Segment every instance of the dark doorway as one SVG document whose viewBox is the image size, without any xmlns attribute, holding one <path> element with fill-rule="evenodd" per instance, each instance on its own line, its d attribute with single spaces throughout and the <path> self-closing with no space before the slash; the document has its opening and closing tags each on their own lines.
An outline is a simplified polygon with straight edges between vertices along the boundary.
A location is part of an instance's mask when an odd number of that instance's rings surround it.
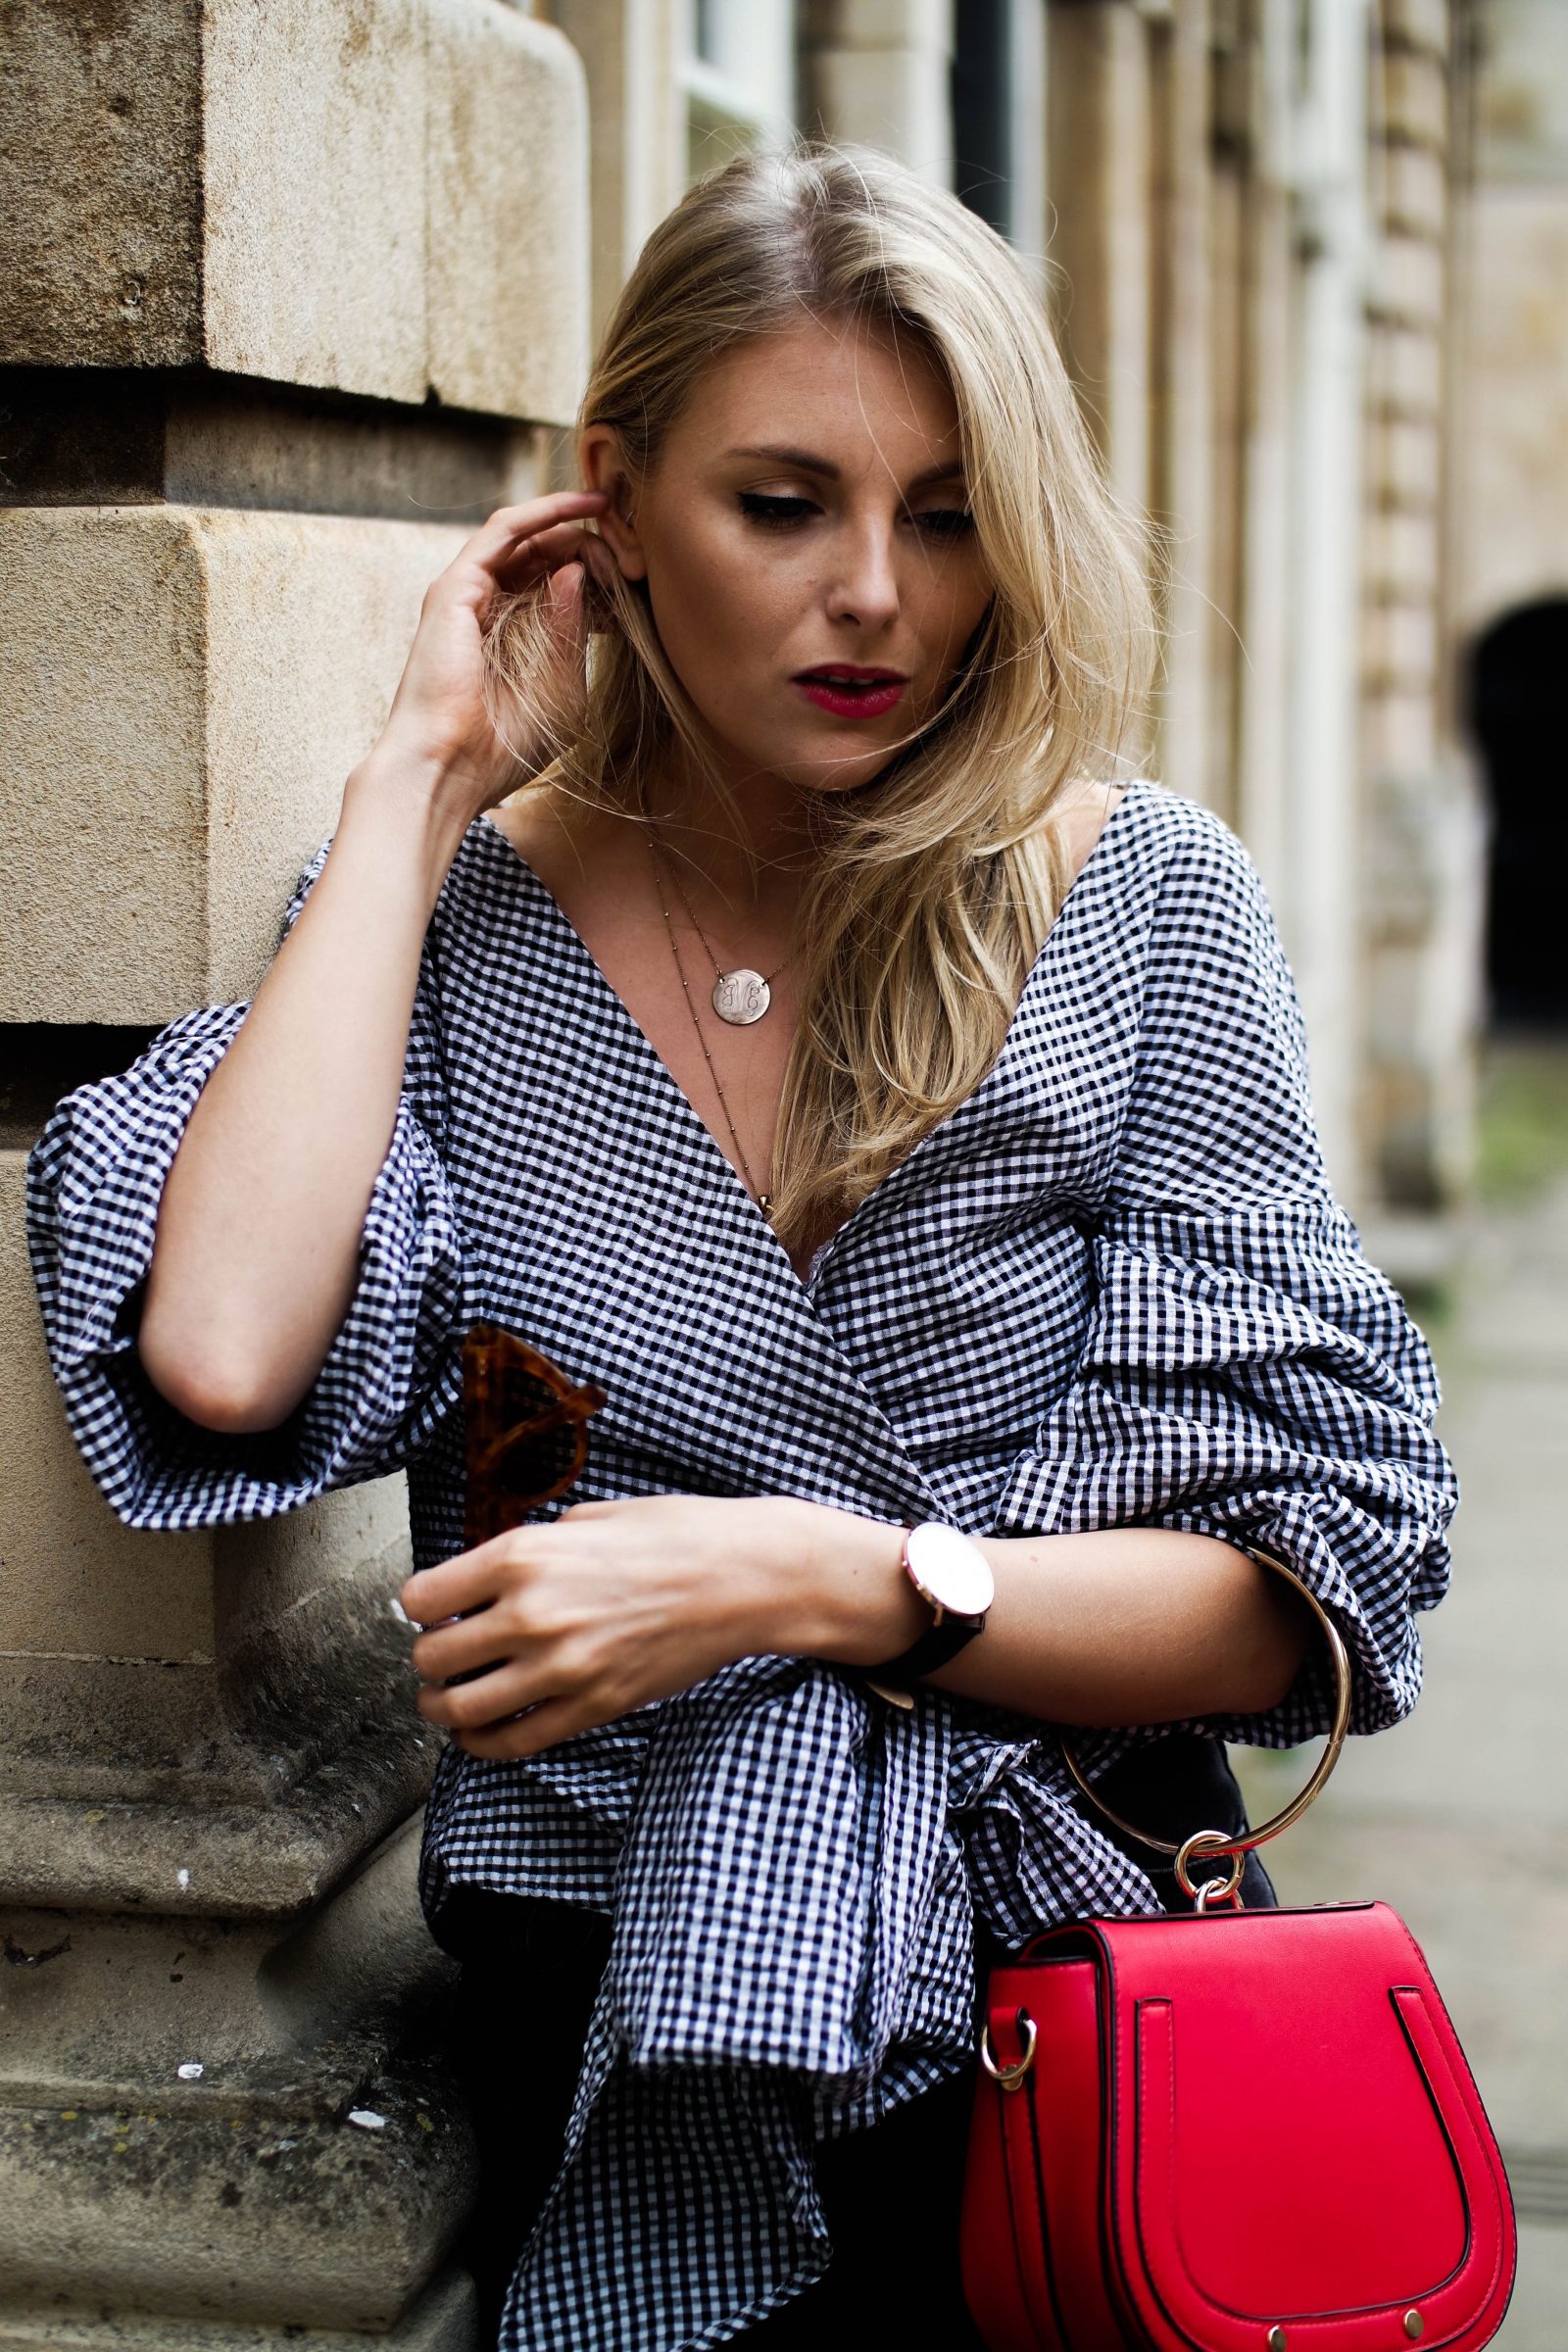
<svg viewBox="0 0 1568 2352">
<path fill-rule="evenodd" d="M 1568 595 L 1518 609 L 1497 621 L 1480 640 L 1472 657 L 1469 714 L 1484 764 L 1492 820 L 1486 954 L 1491 1014 L 1499 1023 L 1568 1027 L 1568 906 L 1563 890 L 1568 864 L 1568 773 L 1563 719 L 1568 687 Z"/>
</svg>

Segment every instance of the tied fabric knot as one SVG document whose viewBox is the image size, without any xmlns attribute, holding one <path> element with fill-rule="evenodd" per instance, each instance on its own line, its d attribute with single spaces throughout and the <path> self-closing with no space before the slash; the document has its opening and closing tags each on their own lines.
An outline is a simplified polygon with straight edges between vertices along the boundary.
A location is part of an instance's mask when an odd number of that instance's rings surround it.
<svg viewBox="0 0 1568 2352">
<path fill-rule="evenodd" d="M 827 2096 L 850 2100 L 875 2080 L 899 2022 L 902 1990 L 942 1844 L 944 1818 L 931 1793 L 946 1783 L 951 1731 L 942 1705 L 891 1722 L 844 1678 L 800 1659 L 742 1660 L 658 1711 L 639 1801 L 622 1853 L 610 1967 L 620 1992 L 618 2019 L 628 2064 L 771 2067 L 809 2075 Z"/>
<path fill-rule="evenodd" d="M 824 2274 L 833 2251 L 813 2180 L 813 2142 L 863 2129 L 970 2063 L 973 2052 L 974 1913 L 1010 1943 L 1090 1908 L 1157 1909 L 1151 1884 L 1073 1810 L 1048 1736 L 1000 1740 L 961 1722 L 963 1707 L 927 1687 L 909 1713 L 889 1708 L 847 1676 L 809 1659 L 755 1658 L 735 1662 L 688 1692 L 584 1738 L 618 1760 L 588 1772 L 600 1825 L 616 1790 L 625 1809 L 617 1852 L 594 1906 L 613 1912 L 611 1950 L 588 2034 L 561 2169 L 517 2266 L 502 2324 L 501 2352 L 574 2352 L 585 2341 L 614 2343 L 621 2352 L 667 2352 L 728 2341 Z M 491 1767 L 520 1818 L 520 1891 L 561 1896 L 546 1859 L 530 1877 L 526 1835 L 530 1792 L 551 1813 L 572 1786 L 570 1743 L 541 1758 Z"/>
</svg>

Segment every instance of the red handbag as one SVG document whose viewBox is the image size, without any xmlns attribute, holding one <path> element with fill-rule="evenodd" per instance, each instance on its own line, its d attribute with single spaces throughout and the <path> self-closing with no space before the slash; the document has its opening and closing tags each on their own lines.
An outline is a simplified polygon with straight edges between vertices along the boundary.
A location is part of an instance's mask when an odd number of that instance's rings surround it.
<svg viewBox="0 0 1568 2352">
<path fill-rule="evenodd" d="M 1413 2344 L 1475 2352 L 1500 2328 L 1512 2288 L 1516 2248 L 1513 2207 L 1499 2153 L 1458 2041 L 1421 1952 L 1397 1914 L 1380 1902 L 1246 1912 L 1239 1901 L 1244 1854 L 1299 1817 L 1333 1770 L 1349 1717 L 1349 1665 L 1337 1628 L 1306 1592 L 1329 1639 L 1339 1685 L 1335 1728 L 1310 1785 L 1281 1815 L 1241 1838 L 1202 1830 L 1175 1849 L 1177 1880 L 1198 1904 L 1194 1913 L 1088 1921 L 1047 1933 L 989 1976 L 961 2221 L 963 2288 L 977 2328 L 992 2352 L 1392 2352 Z M 1222 1877 L 1195 1885 L 1194 1862 L 1225 1861 Z"/>
</svg>

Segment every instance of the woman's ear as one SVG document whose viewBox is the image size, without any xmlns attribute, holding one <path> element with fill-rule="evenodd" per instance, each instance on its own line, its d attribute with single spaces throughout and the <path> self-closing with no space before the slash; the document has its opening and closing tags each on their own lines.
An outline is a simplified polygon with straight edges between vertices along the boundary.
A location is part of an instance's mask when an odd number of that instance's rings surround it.
<svg viewBox="0 0 1568 2352">
<path fill-rule="evenodd" d="M 597 518 L 598 531 L 613 555 L 623 576 L 630 581 L 647 578 L 647 563 L 636 519 L 637 496 L 633 479 L 613 428 L 599 424 L 587 428 L 579 438 L 578 457 L 584 487 L 609 493 L 611 504 Z"/>
</svg>

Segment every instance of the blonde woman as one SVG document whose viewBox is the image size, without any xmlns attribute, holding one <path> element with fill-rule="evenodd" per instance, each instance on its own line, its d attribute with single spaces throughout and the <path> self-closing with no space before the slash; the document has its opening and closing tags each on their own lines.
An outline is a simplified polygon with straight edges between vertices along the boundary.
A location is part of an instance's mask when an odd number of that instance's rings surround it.
<svg viewBox="0 0 1568 2352">
<path fill-rule="evenodd" d="M 497 513 L 430 589 L 391 715 L 289 909 L 286 939 L 254 1001 L 176 1019 L 132 1071 L 62 1102 L 30 1163 L 31 1242 L 55 1367 L 76 1436 L 109 1500 L 133 1526 L 182 1527 L 272 1513 L 407 1464 L 416 1569 L 405 1590 L 423 1718 L 448 1733 L 427 1818 L 421 1887 L 432 1930 L 466 1964 L 460 2018 L 486 2163 L 475 2261 L 503 2346 L 675 2348 L 744 2336 L 962 2346 L 956 2233 L 977 1969 L 1059 1918 L 1179 1901 L 1078 1811 L 1055 1743 L 1062 1725 L 1156 1828 L 1239 1821 L 1220 1738 L 1288 1744 L 1323 1728 L 1327 1690 L 1296 1598 L 1248 1550 L 1274 1551 L 1319 1593 L 1351 1644 L 1362 1731 L 1404 1714 L 1420 1683 L 1415 1613 L 1441 1597 L 1452 1495 L 1428 1351 L 1324 1182 L 1292 984 L 1256 875 L 1223 823 L 1125 771 L 1152 642 L 1139 537 L 1105 494 L 1043 316 L 1009 248 L 956 202 L 873 154 L 806 147 L 732 164 L 694 189 L 650 240 L 603 339 L 576 436 L 583 486 Z M 476 1319 L 500 1323 L 607 1395 L 578 1486 L 512 1533 L 465 1552 L 459 1348 Z"/>
</svg>

